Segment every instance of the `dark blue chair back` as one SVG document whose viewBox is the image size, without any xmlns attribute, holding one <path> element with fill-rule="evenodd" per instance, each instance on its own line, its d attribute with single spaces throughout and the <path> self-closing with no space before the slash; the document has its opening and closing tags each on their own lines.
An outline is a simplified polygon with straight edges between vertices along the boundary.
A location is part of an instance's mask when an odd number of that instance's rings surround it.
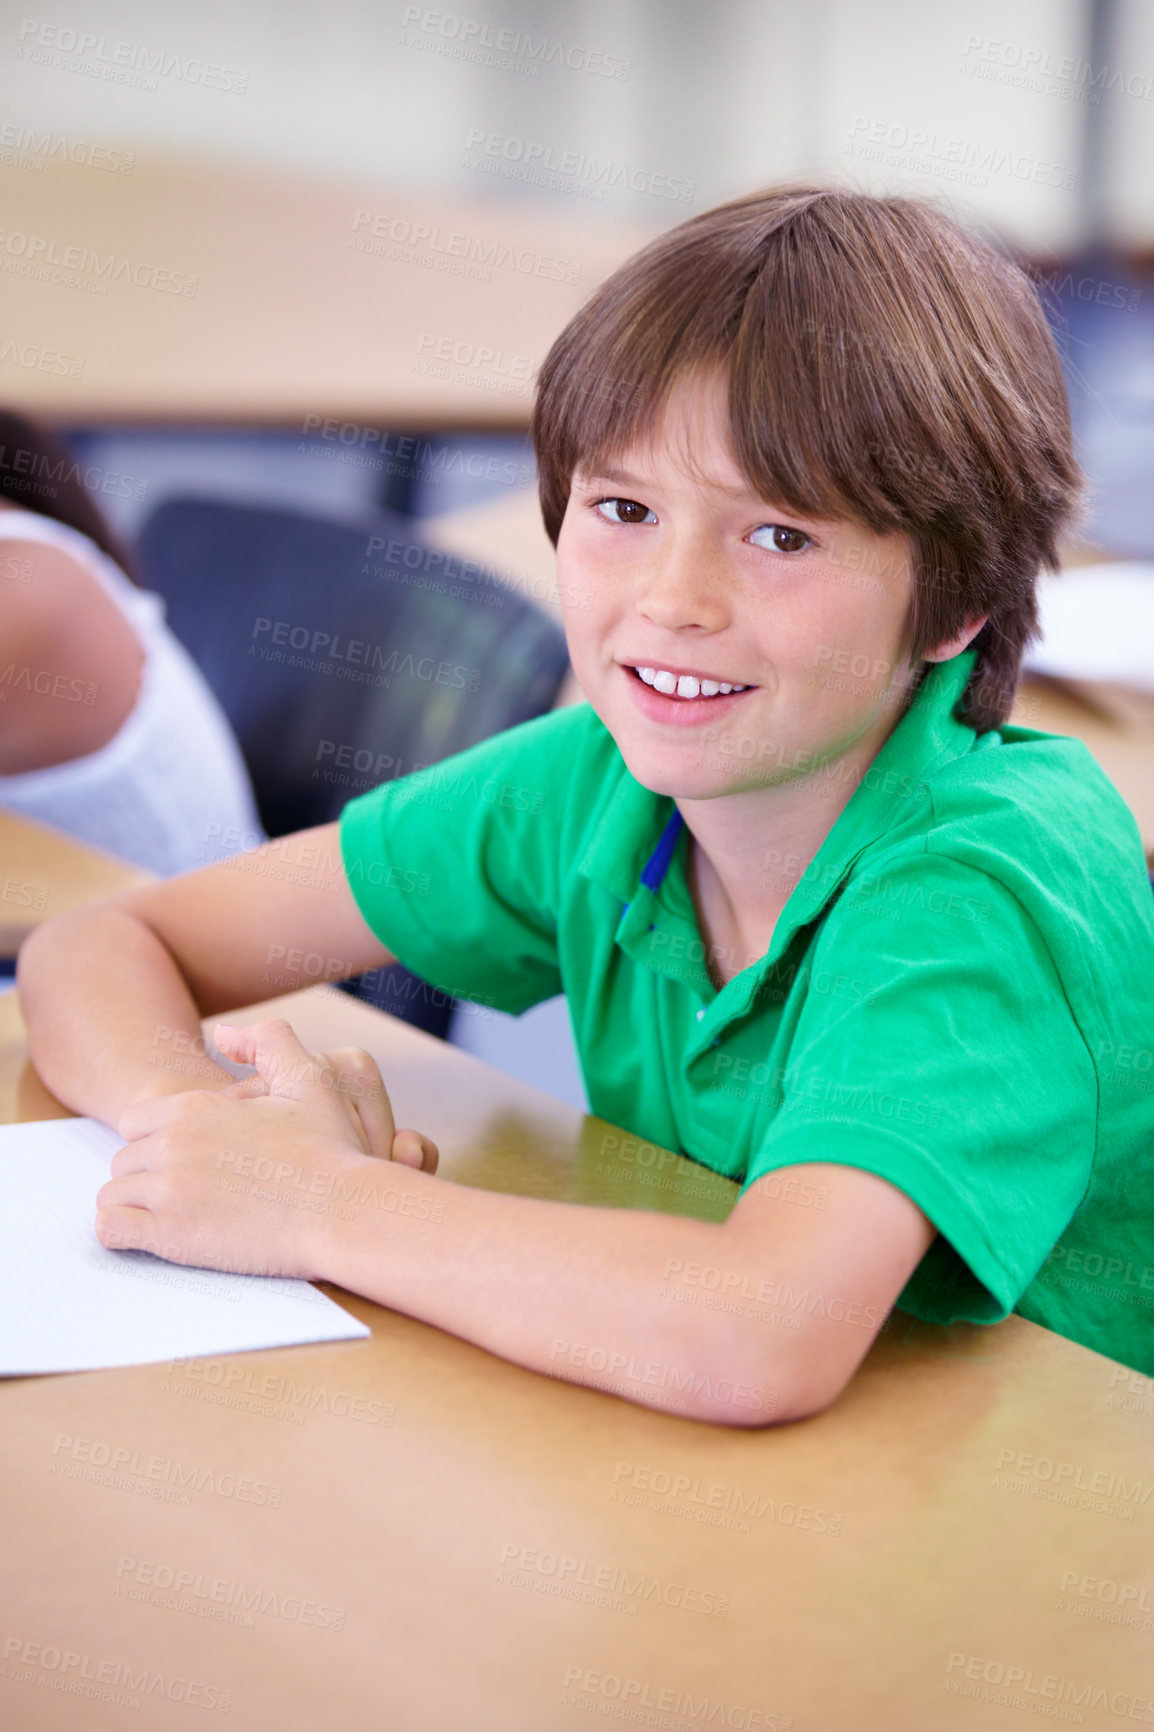
<svg viewBox="0 0 1154 1732">
<path fill-rule="evenodd" d="M 358 521 L 323 518 L 281 509 L 192 497 L 167 499 L 149 518 L 136 545 L 141 582 L 164 597 L 170 627 L 196 660 L 232 724 L 248 766 L 260 814 L 271 837 L 334 820 L 350 798 L 371 786 L 443 758 L 550 709 L 569 665 L 564 634 L 538 607 L 480 570 L 446 558 L 423 541 L 410 519 L 382 512 Z M 435 1033 L 446 1033 L 453 1003 L 398 966 L 361 978 L 358 994 Z"/>
</svg>

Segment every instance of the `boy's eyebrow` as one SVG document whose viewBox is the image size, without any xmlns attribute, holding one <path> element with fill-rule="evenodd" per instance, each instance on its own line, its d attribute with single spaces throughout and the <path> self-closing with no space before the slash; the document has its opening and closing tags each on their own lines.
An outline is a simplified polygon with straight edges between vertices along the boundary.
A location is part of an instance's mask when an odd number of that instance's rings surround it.
<svg viewBox="0 0 1154 1732">
<path fill-rule="evenodd" d="M 575 470 L 575 478 L 586 484 L 603 481 L 626 486 L 632 486 L 644 491 L 653 486 L 652 481 L 619 469 L 611 465 L 598 465 L 593 471 Z M 748 488 L 743 486 L 728 487 L 713 481 L 709 484 L 736 497 L 753 497 Z"/>
<path fill-rule="evenodd" d="M 599 465 L 593 470 L 583 470 L 579 468 L 574 471 L 574 481 L 587 485 L 597 482 L 606 481 L 617 485 L 634 486 L 643 491 L 652 486 L 651 482 L 610 465 Z M 727 487 L 715 482 L 721 491 L 740 499 L 755 499 L 769 511 L 781 511 L 786 518 L 799 518 L 814 524 L 826 521 L 811 513 L 801 512 L 775 505 L 771 501 L 761 498 L 746 486 Z"/>
<path fill-rule="evenodd" d="M 603 480 L 618 484 L 642 487 L 647 485 L 643 479 L 609 465 L 598 465 L 594 470 L 576 471 L 583 481 L 587 482 Z"/>
</svg>

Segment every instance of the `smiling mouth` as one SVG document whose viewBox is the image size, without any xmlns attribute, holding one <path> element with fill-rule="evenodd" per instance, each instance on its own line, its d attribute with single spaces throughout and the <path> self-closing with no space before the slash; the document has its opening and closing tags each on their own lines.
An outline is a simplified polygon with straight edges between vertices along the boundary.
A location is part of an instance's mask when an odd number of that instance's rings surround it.
<svg viewBox="0 0 1154 1732">
<path fill-rule="evenodd" d="M 629 670 L 635 677 L 662 695 L 688 701 L 700 701 L 740 693 L 752 688 L 742 684 L 714 680 L 689 674 L 677 675 L 668 671 L 648 666 L 634 667 Z"/>
</svg>

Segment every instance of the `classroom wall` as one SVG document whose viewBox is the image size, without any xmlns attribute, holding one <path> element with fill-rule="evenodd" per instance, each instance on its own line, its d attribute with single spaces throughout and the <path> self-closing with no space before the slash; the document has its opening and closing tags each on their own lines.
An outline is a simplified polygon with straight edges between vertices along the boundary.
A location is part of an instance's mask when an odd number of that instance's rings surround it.
<svg viewBox="0 0 1154 1732">
<path fill-rule="evenodd" d="M 577 222 L 610 216 L 659 223 L 681 202 L 670 186 L 687 187 L 697 209 L 759 181 L 816 172 L 946 194 L 1032 249 L 1069 249 L 1085 237 L 1089 220 L 1085 136 L 1088 126 L 1102 129 L 1109 237 L 1132 246 L 1154 245 L 1154 202 L 1148 192 L 1151 99 L 1154 94 L 1154 9 L 1144 0 L 969 0 L 965 6 L 909 0 L 524 0 L 467 0 L 459 12 L 368 0 L 329 0 L 323 8 L 297 0 L 204 0 L 196 7 L 158 9 L 146 0 L 104 0 L 96 7 L 47 4 L 33 11 L 6 2 L 0 29 L 10 49 L 0 91 L 8 121 L 53 126 L 146 153 L 184 152 L 323 176 L 367 176 L 419 190 L 567 206 Z M 607 156 L 629 167 L 633 189 L 530 184 L 515 161 L 469 149 L 475 134 L 516 147 Z M 71 29 L 130 46 L 133 67 L 176 56 L 191 71 L 115 83 L 94 47 L 70 58 L 54 47 Z M 1091 58 L 1091 21 L 1096 14 L 1111 25 Z M 516 41 L 513 64 L 499 54 L 500 31 Z M 543 42 L 572 64 L 538 63 Z M 221 68 L 208 82 L 198 62 Z"/>
</svg>

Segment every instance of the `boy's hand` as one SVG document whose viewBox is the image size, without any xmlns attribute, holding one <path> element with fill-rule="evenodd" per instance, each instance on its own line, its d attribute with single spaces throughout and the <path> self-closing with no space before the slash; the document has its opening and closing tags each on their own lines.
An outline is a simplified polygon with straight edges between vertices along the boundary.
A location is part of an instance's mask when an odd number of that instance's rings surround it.
<svg viewBox="0 0 1154 1732">
<path fill-rule="evenodd" d="M 304 1051 L 299 1045 L 291 1063 L 303 1078 L 302 1057 L 312 1062 L 319 1083 L 328 1088 L 341 1103 L 366 1153 L 434 1174 L 440 1156 L 433 1141 L 413 1129 L 396 1130 L 391 1107 L 377 1062 L 365 1050 L 349 1046 L 325 1051 Z M 151 1080 L 137 1093 L 134 1104 L 200 1089 L 210 1089 L 236 1099 L 251 1099 L 278 1092 L 273 1085 L 273 1060 L 266 1062 L 267 1077 L 258 1070 L 251 1076 L 237 1080 L 206 1055 L 202 1060 L 203 1076 L 161 1076 Z M 236 1064 L 255 1064 L 253 1035 L 263 1024 L 245 1030 L 218 1023 L 213 1037 L 219 1051 Z M 127 1137 L 124 1114 L 116 1127 Z"/>
<path fill-rule="evenodd" d="M 434 1171 L 437 1158 L 435 1145 L 415 1131 L 395 1133 L 391 1108 L 375 1062 L 357 1048 L 310 1055 L 285 1021 L 274 1021 L 243 1030 L 217 1027 L 219 1049 L 236 1062 L 254 1064 L 257 1075 L 221 1088 L 139 1100 L 123 1115 L 118 1128 L 128 1141 L 112 1160 L 112 1179 L 98 1193 L 97 1236 L 108 1248 L 142 1248 L 174 1261 L 250 1273 L 286 1274 L 317 1278 L 317 1229 L 355 1206 L 356 1196 L 380 1188 L 379 1156 Z"/>
<path fill-rule="evenodd" d="M 412 1141 L 420 1133 L 404 1132 L 405 1141 L 398 1147 L 393 1113 L 378 1065 L 371 1055 L 359 1048 L 345 1047 L 324 1051 L 305 1051 L 286 1023 L 293 1044 L 279 1043 L 274 1047 L 257 1039 L 271 1024 L 258 1024 L 246 1030 L 219 1023 L 214 1030 L 214 1041 L 223 1055 L 234 1063 L 256 1065 L 255 1074 L 232 1084 L 225 1092 L 236 1098 L 251 1099 L 283 1093 L 309 1078 L 329 1093 L 366 1154 L 385 1159 L 402 1159 L 407 1165 L 423 1166 L 423 1151 L 419 1146 L 414 1159 Z M 429 1143 L 434 1167 L 436 1152 Z"/>
</svg>

